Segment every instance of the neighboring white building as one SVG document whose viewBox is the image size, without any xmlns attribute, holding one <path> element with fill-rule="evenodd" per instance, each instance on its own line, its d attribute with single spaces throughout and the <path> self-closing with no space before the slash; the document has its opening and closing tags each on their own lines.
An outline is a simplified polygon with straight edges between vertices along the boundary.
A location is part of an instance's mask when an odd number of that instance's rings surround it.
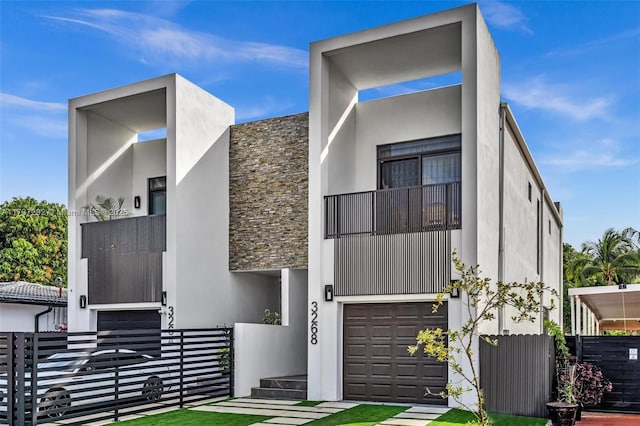
<svg viewBox="0 0 640 426">
<path fill-rule="evenodd" d="M 466 265 L 480 265 L 483 276 L 507 282 L 540 281 L 561 291 L 562 240 L 562 215 L 549 195 L 509 107 L 500 101 L 500 57 L 476 4 L 312 43 L 310 56 L 309 173 L 309 318 L 317 321 L 316 344 L 309 342 L 309 399 L 324 400 L 346 399 L 422 403 L 448 403 L 437 396 L 424 397 L 424 387 L 441 392 L 448 379 L 456 380 L 443 364 L 421 357 L 409 357 L 406 350 L 422 327 L 459 328 L 467 317 L 459 299 L 450 298 L 437 315 L 430 312 L 435 295 L 455 276 L 450 258 L 454 250 Z M 462 76 L 457 84 L 363 102 L 359 102 L 359 91 L 451 73 Z M 514 324 L 509 309 L 481 331 L 488 333 L 542 333 L 543 316 L 533 323 Z M 324 291 L 331 284 L 335 298 L 327 302 Z M 542 309 L 551 307 L 550 293 L 540 301 Z M 559 323 L 562 314 L 556 309 L 547 315 Z"/>
<path fill-rule="evenodd" d="M 67 325 L 67 290 L 56 287 L 20 281 L 0 283 L 0 332 L 55 332 L 66 331 Z"/>
<path fill-rule="evenodd" d="M 562 211 L 550 197 L 509 107 L 500 100 L 500 59 L 477 5 L 471 5 L 314 43 L 310 55 L 310 113 L 235 125 L 233 108 L 175 74 L 77 98 L 69 101 L 69 210 L 78 214 L 69 218 L 69 329 L 75 331 L 127 328 L 200 328 L 235 325 L 235 395 L 244 396 L 265 377 L 308 373 L 308 399 L 320 400 L 350 399 L 418 403 L 448 403 L 424 395 L 425 385 L 439 391 L 451 376 L 445 365 L 406 352 L 421 328 L 432 326 L 459 328 L 466 317 L 460 299 L 450 299 L 436 316 L 430 310 L 436 295 L 455 275 L 450 258 L 454 250 L 467 265 L 480 264 L 484 276 L 503 281 L 542 281 L 560 291 L 562 263 Z M 462 76 L 457 84 L 361 102 L 359 91 L 451 73 Z M 81 210 L 98 196 L 123 197 L 127 217 L 98 223 Z M 542 316 L 533 323 L 515 324 L 508 309 L 482 331 L 488 333 L 542 333 Z M 282 313 L 283 326 L 259 324 L 265 308 Z M 165 137 L 139 142 L 139 134 L 159 130 Z M 556 309 L 545 314 L 559 323 L 562 313 Z M 551 306 L 551 294 L 539 301 L 543 310 Z"/>
</svg>

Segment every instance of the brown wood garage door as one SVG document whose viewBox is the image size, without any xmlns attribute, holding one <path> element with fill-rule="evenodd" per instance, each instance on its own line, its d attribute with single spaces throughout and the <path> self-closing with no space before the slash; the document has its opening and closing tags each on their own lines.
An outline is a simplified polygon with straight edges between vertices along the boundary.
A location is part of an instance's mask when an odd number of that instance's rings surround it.
<svg viewBox="0 0 640 426">
<path fill-rule="evenodd" d="M 407 351 L 407 346 L 415 343 L 415 337 L 420 329 L 440 327 L 447 330 L 447 304 L 442 305 L 436 314 L 432 314 L 432 302 L 423 303 L 345 304 L 343 317 L 344 333 L 343 398 L 349 400 L 383 401 L 447 405 L 447 400 L 437 396 L 425 395 L 425 388 L 429 388 L 434 394 L 444 390 L 448 376 L 446 364 L 438 362 L 419 353 L 411 357 Z"/>
</svg>

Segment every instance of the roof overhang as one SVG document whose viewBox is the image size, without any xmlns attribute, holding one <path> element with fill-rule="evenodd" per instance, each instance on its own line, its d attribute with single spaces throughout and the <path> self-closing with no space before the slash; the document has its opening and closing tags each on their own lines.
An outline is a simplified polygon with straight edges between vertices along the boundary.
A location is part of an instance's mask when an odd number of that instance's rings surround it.
<svg viewBox="0 0 640 426">
<path fill-rule="evenodd" d="M 569 289 L 568 293 L 570 297 L 577 296 L 588 308 L 596 317 L 604 328 L 610 328 L 614 323 L 619 324 L 621 328 L 624 322 L 627 329 L 636 328 L 640 328 L 640 284 L 627 284 L 620 286 L 605 286 L 573 288 Z"/>
</svg>

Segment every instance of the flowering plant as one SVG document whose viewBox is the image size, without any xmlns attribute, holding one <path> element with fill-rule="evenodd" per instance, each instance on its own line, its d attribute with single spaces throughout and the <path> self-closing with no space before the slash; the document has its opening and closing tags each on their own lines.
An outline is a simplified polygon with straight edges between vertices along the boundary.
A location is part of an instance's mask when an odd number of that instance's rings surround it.
<svg viewBox="0 0 640 426">
<path fill-rule="evenodd" d="M 601 369 L 595 365 L 587 362 L 576 364 L 576 372 L 575 391 L 577 401 L 583 405 L 594 406 L 600 404 L 605 392 L 610 392 L 612 389 L 612 383 L 602 373 Z"/>
<path fill-rule="evenodd" d="M 605 392 L 610 392 L 613 388 L 610 380 L 605 377 L 599 367 L 588 362 L 584 362 L 576 365 L 576 392 L 577 400 L 583 405 L 599 405 Z"/>
</svg>

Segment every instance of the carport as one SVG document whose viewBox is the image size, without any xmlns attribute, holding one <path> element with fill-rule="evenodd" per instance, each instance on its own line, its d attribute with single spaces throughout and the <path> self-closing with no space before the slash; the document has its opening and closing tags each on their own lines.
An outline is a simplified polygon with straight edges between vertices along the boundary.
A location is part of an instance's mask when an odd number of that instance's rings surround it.
<svg viewBox="0 0 640 426">
<path fill-rule="evenodd" d="M 603 330 L 619 330 L 640 331 L 640 284 L 621 284 L 617 286 L 606 286 L 573 288 L 568 290 L 571 306 L 571 335 L 600 335 Z"/>
</svg>

